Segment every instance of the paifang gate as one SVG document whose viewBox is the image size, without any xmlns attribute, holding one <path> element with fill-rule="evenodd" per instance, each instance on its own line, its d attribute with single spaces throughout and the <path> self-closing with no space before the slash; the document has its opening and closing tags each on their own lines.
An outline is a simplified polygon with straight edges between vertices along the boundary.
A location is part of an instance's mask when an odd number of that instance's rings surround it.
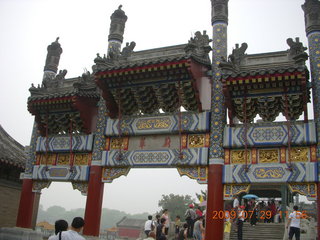
<svg viewBox="0 0 320 240">
<path fill-rule="evenodd" d="M 87 195 L 84 235 L 98 236 L 99 232 L 104 183 L 110 183 L 117 177 L 128 174 L 131 168 L 145 167 L 152 168 L 170 167 L 178 169 L 180 175 L 186 175 L 208 185 L 206 239 L 223 239 L 223 219 L 212 220 L 212 212 L 223 210 L 224 201 L 258 186 L 279 185 L 284 196 L 288 190 L 306 195 L 311 200 L 317 200 L 319 143 L 317 131 L 319 107 L 319 59 L 320 19 L 309 16 L 314 9 L 320 10 L 320 2 L 307 0 L 303 7 L 306 18 L 306 30 L 309 42 L 315 116 L 315 121 L 308 120 L 307 105 L 310 95 L 309 72 L 304 62 L 308 59 L 306 49 L 298 39 L 286 39 L 290 48 L 283 51 L 246 55 L 247 43 L 238 44 L 228 57 L 227 48 L 228 0 L 212 0 L 212 41 L 205 31 L 199 31 L 184 44 L 134 52 L 135 42 L 128 43 L 122 48 L 123 36 L 127 17 L 120 6 L 111 16 L 108 51 L 102 58 L 98 53 L 91 71 L 76 78 L 65 78 L 67 71 L 58 69 L 62 49 L 58 39 L 48 46 L 42 85 L 38 87 L 31 86 L 27 109 L 35 118 L 29 156 L 23 176 L 23 185 L 17 222 L 18 227 L 31 227 L 34 193 L 48 186 L 53 181 L 63 181 L 72 182 L 74 188 Z M 280 112 L 287 118 L 285 122 L 273 122 Z M 258 113 L 263 120 L 258 123 L 253 122 Z M 304 121 L 296 120 L 304 113 Z M 212 61 L 208 56 L 212 50 Z M 284 207 L 289 201 L 284 201 Z"/>
</svg>

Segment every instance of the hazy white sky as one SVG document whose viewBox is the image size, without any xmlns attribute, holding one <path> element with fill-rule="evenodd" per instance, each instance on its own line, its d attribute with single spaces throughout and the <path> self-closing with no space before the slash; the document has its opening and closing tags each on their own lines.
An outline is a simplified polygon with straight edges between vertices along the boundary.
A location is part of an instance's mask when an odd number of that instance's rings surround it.
<svg viewBox="0 0 320 240">
<path fill-rule="evenodd" d="M 159 1 L 149 0 L 67 0 L 0 0 L 0 64 L 1 68 L 0 109 L 0 123 L 9 134 L 23 145 L 28 145 L 30 141 L 33 119 L 27 110 L 28 89 L 32 84 L 41 84 L 47 46 L 59 36 L 63 52 L 61 56 L 59 69 L 68 69 L 67 77 L 73 77 L 80 76 L 86 68 L 91 71 L 93 60 L 98 52 L 102 55 L 107 52 L 107 39 L 110 23 L 110 16 L 121 3 L 128 18 L 125 30 L 124 42 L 135 41 L 136 45 L 135 51 L 178 44 L 187 43 L 193 32 L 205 30 L 211 36 L 211 0 L 163 0 Z M 248 42 L 247 53 L 257 53 L 275 51 L 280 51 L 288 49 L 285 39 L 299 37 L 306 47 L 307 45 L 304 29 L 304 18 L 301 6 L 305 0 L 229 0 L 229 7 L 228 48 L 230 53 L 235 43 Z M 130 172 L 127 177 L 118 178 L 111 184 L 105 184 L 104 202 L 103 207 L 112 208 L 134 213 L 146 211 L 155 212 L 158 208 L 157 204 L 162 194 L 189 194 L 195 197 L 195 193 L 207 187 L 185 177 L 180 178 L 175 169 L 165 170 L 137 169 Z M 43 190 L 41 204 L 46 208 L 53 205 L 60 205 L 68 209 L 81 207 L 85 207 L 85 198 L 77 191 L 73 191 L 70 184 L 61 184 L 54 184 L 47 190 Z"/>
</svg>

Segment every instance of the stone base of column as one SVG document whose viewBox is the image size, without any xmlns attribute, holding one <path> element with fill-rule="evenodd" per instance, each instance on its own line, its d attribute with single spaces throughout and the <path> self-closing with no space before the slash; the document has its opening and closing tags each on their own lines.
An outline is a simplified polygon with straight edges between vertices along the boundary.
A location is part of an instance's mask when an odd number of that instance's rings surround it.
<svg viewBox="0 0 320 240">
<path fill-rule="evenodd" d="M 34 230 L 26 228 L 19 228 L 17 227 L 13 228 L 9 228 L 3 227 L 5 228 L 0 228 L 0 240 L 43 240 L 43 238 L 42 233 L 34 231 Z"/>
</svg>

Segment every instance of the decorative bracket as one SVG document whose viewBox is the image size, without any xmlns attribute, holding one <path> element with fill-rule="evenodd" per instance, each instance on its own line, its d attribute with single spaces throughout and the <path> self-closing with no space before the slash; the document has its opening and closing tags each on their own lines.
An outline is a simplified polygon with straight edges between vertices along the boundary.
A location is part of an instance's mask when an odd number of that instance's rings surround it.
<svg viewBox="0 0 320 240">
<path fill-rule="evenodd" d="M 44 188 L 49 188 L 49 187 L 51 183 L 51 181 L 33 181 L 32 192 L 42 193 L 41 192 L 41 190 Z"/>
<path fill-rule="evenodd" d="M 306 196 L 309 201 L 315 201 L 317 198 L 317 187 L 315 183 L 290 183 L 289 186 L 290 191 L 293 193 L 298 193 L 302 195 Z"/>
<path fill-rule="evenodd" d="M 177 169 L 180 175 L 181 176 L 185 175 L 192 179 L 196 179 L 199 184 L 207 184 L 208 174 L 208 168 L 205 166 L 196 166 L 194 167 L 177 167 Z"/>
<path fill-rule="evenodd" d="M 82 195 L 87 196 L 88 188 L 88 182 L 72 182 L 72 186 L 74 190 L 78 190 L 80 191 Z"/>
<path fill-rule="evenodd" d="M 225 184 L 224 187 L 224 200 L 230 200 L 234 197 L 232 196 L 238 195 L 244 192 L 244 193 L 248 193 L 250 189 L 251 185 L 249 184 Z"/>
<path fill-rule="evenodd" d="M 130 170 L 131 169 L 126 167 L 124 168 L 111 168 L 105 167 L 103 168 L 102 177 L 102 182 L 106 183 L 110 183 L 115 179 L 123 175 L 126 177 Z"/>
</svg>

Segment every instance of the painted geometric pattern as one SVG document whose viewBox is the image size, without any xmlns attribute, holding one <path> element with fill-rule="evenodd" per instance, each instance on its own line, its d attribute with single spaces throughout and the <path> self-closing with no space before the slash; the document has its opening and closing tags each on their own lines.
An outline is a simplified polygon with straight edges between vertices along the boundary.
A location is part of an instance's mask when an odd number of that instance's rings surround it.
<svg viewBox="0 0 320 240">
<path fill-rule="evenodd" d="M 315 31 L 308 35 L 309 54 L 312 80 L 313 94 L 313 99 L 314 105 L 313 103 L 314 111 L 314 118 L 318 127 L 317 128 L 317 135 L 318 141 L 317 141 L 319 144 L 320 140 L 320 87 L 320 33 L 319 31 Z M 317 158 L 319 161 L 320 157 L 320 145 L 318 144 L 317 147 Z"/>
<path fill-rule="evenodd" d="M 95 138 L 94 142 L 92 160 L 95 161 L 101 161 L 102 157 L 102 152 L 104 149 L 106 143 L 106 139 L 104 135 L 104 131 L 107 117 L 107 110 L 104 99 L 102 97 L 98 103 L 98 118 L 96 127 Z"/>
<path fill-rule="evenodd" d="M 286 182 L 312 182 L 317 181 L 318 177 L 318 171 L 316 163 L 293 163 L 291 165 L 292 171 L 289 170 L 289 164 L 268 164 L 260 165 L 262 164 L 253 165 L 249 165 L 247 172 L 245 169 L 245 165 L 224 165 L 224 175 L 223 179 L 224 183 L 255 183 Z"/>
<path fill-rule="evenodd" d="M 275 123 L 252 124 L 248 126 L 247 131 L 247 146 L 267 146 L 271 145 L 274 146 L 287 145 L 288 141 L 288 130 L 285 122 L 279 122 Z M 309 120 L 309 123 L 297 122 L 291 125 L 290 132 L 290 136 L 291 144 L 297 145 L 306 144 L 308 145 L 316 143 L 315 126 L 315 122 Z M 226 126 L 224 132 L 224 147 L 230 148 L 235 147 L 245 147 L 245 134 L 244 127 L 241 126 L 233 127 Z"/>
<path fill-rule="evenodd" d="M 179 132 L 179 120 L 178 115 L 169 115 L 167 116 L 145 117 L 122 119 L 121 122 L 121 130 L 122 134 L 127 135 L 166 134 L 170 134 Z M 189 113 L 183 113 L 181 121 L 181 130 L 185 132 L 202 132 L 209 131 L 209 112 L 204 112 L 195 114 Z M 119 123 L 118 119 L 112 119 L 108 118 L 106 122 L 105 135 L 110 136 L 115 136 L 119 134 L 118 131 Z"/>
<path fill-rule="evenodd" d="M 73 166 L 72 171 L 70 171 L 70 167 L 66 166 L 45 166 L 41 165 L 39 166 L 34 166 L 32 178 L 36 180 L 44 180 L 65 181 L 88 181 L 90 167 L 86 166 Z"/>
<path fill-rule="evenodd" d="M 219 65 L 222 57 L 227 60 L 227 24 L 220 22 L 213 25 L 213 53 L 212 57 L 213 65 L 213 79 L 212 88 L 211 111 L 211 119 L 210 123 L 211 125 L 210 130 L 211 134 L 210 139 L 210 143 L 209 164 L 223 164 L 224 153 L 223 144 L 223 133 L 224 127 L 226 120 L 225 115 L 225 111 L 224 96 L 222 91 L 221 72 Z"/>
<path fill-rule="evenodd" d="M 107 183 L 111 183 L 114 179 L 119 178 L 119 177 L 124 175 L 126 177 L 130 170 L 131 169 L 127 167 L 123 168 L 112 168 L 104 167 L 102 173 L 102 182 Z"/>
<path fill-rule="evenodd" d="M 66 152 L 70 151 L 70 137 L 68 136 L 57 136 L 53 137 L 48 137 L 48 139 L 45 137 L 38 137 L 36 151 L 39 152 L 46 152 L 46 144 L 48 144 L 48 151 L 51 152 Z M 72 138 L 72 151 L 92 151 L 93 145 L 93 135 L 91 134 L 89 135 L 74 135 Z"/>
<path fill-rule="evenodd" d="M 291 192 L 295 193 L 296 192 L 305 196 L 306 196 L 309 201 L 313 201 L 316 200 L 317 194 L 317 187 L 315 183 L 292 183 L 288 185 Z"/>
<path fill-rule="evenodd" d="M 208 172 L 208 168 L 205 166 L 198 166 L 194 167 L 177 167 L 177 169 L 179 173 L 180 176 L 188 176 L 189 178 L 197 180 L 198 183 L 203 184 L 207 184 Z"/>
<path fill-rule="evenodd" d="M 182 153 L 182 159 L 179 158 L 179 149 L 153 150 L 145 150 L 125 151 L 121 151 L 121 159 L 119 160 L 120 151 L 116 150 L 106 151 L 103 152 L 102 164 L 106 166 L 116 166 L 145 167 L 173 167 L 181 165 L 189 165 L 187 166 L 196 165 L 207 165 L 208 157 L 208 148 L 195 148 L 191 149 L 183 149 L 181 153 Z"/>
</svg>

